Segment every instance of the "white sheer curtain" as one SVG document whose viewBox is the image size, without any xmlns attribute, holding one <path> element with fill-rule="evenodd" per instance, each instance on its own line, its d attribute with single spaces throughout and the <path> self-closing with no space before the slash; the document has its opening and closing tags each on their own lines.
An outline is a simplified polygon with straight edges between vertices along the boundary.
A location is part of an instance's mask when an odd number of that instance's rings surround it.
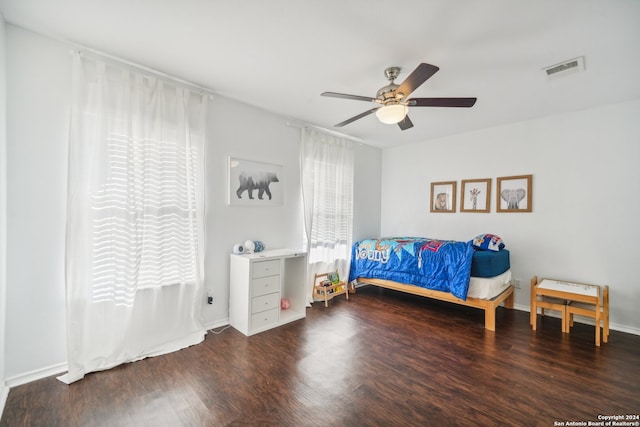
<svg viewBox="0 0 640 427">
<path fill-rule="evenodd" d="M 73 54 L 73 99 L 70 128 L 66 264 L 68 373 L 59 378 L 67 384 L 80 379 L 88 372 L 107 369 L 123 363 L 170 352 L 201 342 L 206 334 L 200 318 L 203 290 L 203 200 L 204 144 L 207 97 L 165 80 L 79 54 Z"/>
<path fill-rule="evenodd" d="M 353 221 L 353 195 L 354 149 L 351 141 L 317 131 L 305 127 L 302 131 L 301 151 L 301 163 L 302 185 L 306 235 L 309 265 L 308 274 L 308 293 L 310 300 L 312 295 L 313 275 L 317 272 L 324 272 L 338 270 L 341 278 L 347 279 L 351 252 Z"/>
</svg>

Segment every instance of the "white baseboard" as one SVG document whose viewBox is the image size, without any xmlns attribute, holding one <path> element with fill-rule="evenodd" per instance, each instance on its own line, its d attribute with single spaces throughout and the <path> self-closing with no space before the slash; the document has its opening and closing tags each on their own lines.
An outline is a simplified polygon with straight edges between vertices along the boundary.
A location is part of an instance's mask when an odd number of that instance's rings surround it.
<svg viewBox="0 0 640 427">
<path fill-rule="evenodd" d="M 640 335 L 640 329 L 614 323 L 610 323 L 609 326 L 610 330 L 618 331 L 635 335 Z M 580 316 L 575 316 L 574 319 L 577 323 L 581 323 L 590 325 L 595 326 L 595 322 L 594 319 Z M 521 311 L 530 312 L 530 306 L 527 305 L 515 304 L 513 308 Z M 548 316 L 552 317 L 561 318 L 560 314 L 556 311 L 549 311 Z M 547 316 L 546 312 L 544 316 Z"/>
<path fill-rule="evenodd" d="M 610 330 L 618 331 L 635 335 L 640 335 L 640 328 L 632 327 L 615 323 L 609 323 Z M 593 319 L 585 317 L 575 316 L 574 320 L 579 323 L 588 324 L 594 326 L 595 322 Z M 530 313 L 530 305 L 514 304 L 514 309 L 525 312 Z M 551 311 L 549 313 L 549 317 L 555 317 L 560 318 L 559 312 Z M 357 288 L 364 286 L 371 286 L 367 284 L 357 284 L 356 287 Z"/>
<path fill-rule="evenodd" d="M 228 318 L 226 319 L 218 320 L 204 325 L 206 330 L 208 331 L 214 329 L 220 328 L 229 325 L 229 321 Z"/>
<path fill-rule="evenodd" d="M 5 406 L 9 391 L 9 388 L 2 384 L 0 384 L 0 420 L 2 417 L 3 411 Z"/>
<path fill-rule="evenodd" d="M 621 332 L 637 335 L 640 335 L 640 328 L 634 328 L 614 323 L 610 323 L 610 330 L 615 330 Z"/>
<path fill-rule="evenodd" d="M 6 379 L 5 382 L 8 387 L 14 387 L 45 378 L 55 375 L 58 375 L 67 372 L 68 367 L 67 363 L 62 363 L 60 364 L 51 366 L 32 371 L 22 374 L 17 375 Z"/>
<path fill-rule="evenodd" d="M 624 325 L 614 323 L 610 323 L 610 329 L 613 330 L 640 336 L 640 328 L 635 328 Z M 228 319 L 224 319 L 213 322 L 206 324 L 205 327 L 207 331 L 229 325 Z M 591 325 L 596 325 L 593 319 L 583 317 L 579 316 L 576 316 L 575 319 L 578 323 L 583 323 Z M 525 312 L 530 313 L 530 305 L 514 304 L 514 309 Z M 555 317 L 560 317 L 557 312 L 551 311 L 548 316 Z"/>
<path fill-rule="evenodd" d="M 0 385 L 0 399 L 5 398 L 10 388 L 18 386 L 49 377 L 55 375 L 60 375 L 67 372 L 68 368 L 67 363 L 62 363 L 60 364 L 51 366 L 21 374 L 8 378 L 5 381 L 6 386 Z M 229 325 L 228 319 L 223 319 L 204 325 L 207 331 Z M 2 409 L 4 406 L 4 401 L 0 401 Z"/>
</svg>

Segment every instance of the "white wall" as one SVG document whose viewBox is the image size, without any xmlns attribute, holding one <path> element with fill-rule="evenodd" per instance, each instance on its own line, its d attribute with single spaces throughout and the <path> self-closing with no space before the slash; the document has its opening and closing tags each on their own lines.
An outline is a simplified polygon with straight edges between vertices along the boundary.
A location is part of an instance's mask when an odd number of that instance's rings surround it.
<svg viewBox="0 0 640 427">
<path fill-rule="evenodd" d="M 375 238 L 380 235 L 381 225 L 380 209 L 381 205 L 381 183 L 382 151 L 362 144 L 356 145 L 355 160 L 354 197 L 354 216 L 353 241 L 370 238 Z"/>
<path fill-rule="evenodd" d="M 5 376 L 5 337 L 6 315 L 6 242 L 7 238 L 6 233 L 6 206 L 7 192 L 6 171 L 7 167 L 6 156 L 6 46 L 5 21 L 0 12 L 0 416 L 1 418 L 7 393 L 4 382 Z"/>
<path fill-rule="evenodd" d="M 215 97 L 211 102 L 208 127 L 207 166 L 207 249 L 205 263 L 206 287 L 214 295 L 215 305 L 203 305 L 204 322 L 211 326 L 227 323 L 229 291 L 229 255 L 235 243 L 243 243 L 247 240 L 262 240 L 268 248 L 283 248 L 302 249 L 302 233 L 298 147 L 300 130 L 287 127 L 283 119 L 239 103 Z M 230 206 L 226 205 L 227 193 L 227 164 L 229 155 L 243 159 L 264 162 L 283 166 L 283 176 L 278 184 L 284 188 L 284 205 L 277 207 L 262 207 Z"/>
<path fill-rule="evenodd" d="M 64 248 L 66 201 L 67 133 L 69 112 L 70 62 L 68 47 L 7 25 L 7 103 L 8 208 L 6 372 L 6 377 L 59 367 L 66 359 L 64 279 Z"/>
<path fill-rule="evenodd" d="M 419 235 L 445 239 L 468 240 L 480 233 L 495 233 L 502 237 L 510 250 L 513 274 L 520 280 L 522 289 L 516 291 L 516 303 L 520 308 L 529 309 L 529 280 L 533 275 L 609 285 L 611 297 L 611 316 L 612 328 L 640 334 L 640 319 L 637 315 L 640 296 L 636 265 L 640 259 L 640 226 L 640 200 L 635 189 L 640 180 L 640 127 L 637 120 L 640 115 L 640 100 L 566 114 L 463 134 L 414 145 L 383 150 L 382 215 L 382 235 Z M 429 213 L 429 184 L 435 181 L 458 181 L 474 178 L 492 178 L 491 214 L 472 213 L 438 214 Z M 533 213 L 496 213 L 496 177 L 533 174 Z"/>
<path fill-rule="evenodd" d="M 206 266 L 207 288 L 214 296 L 215 304 L 203 306 L 205 322 L 209 327 L 227 323 L 229 290 L 229 255 L 234 244 L 250 240 L 262 240 L 268 248 L 282 248 L 303 249 L 303 230 L 300 188 L 299 153 L 300 129 L 286 126 L 283 119 L 237 102 L 214 98 L 211 105 L 207 154 L 207 243 Z M 227 189 L 227 159 L 229 155 L 243 159 L 255 160 L 284 166 L 284 177 L 281 182 L 286 188 L 284 206 L 256 208 L 242 206 L 234 207 L 226 205 Z M 380 228 L 380 182 L 381 150 L 361 144 L 356 144 L 356 172 L 354 213 L 355 221 L 354 235 L 378 235 Z"/>
<path fill-rule="evenodd" d="M 64 251 L 68 120 L 70 100 L 70 65 L 69 46 L 8 24 L 7 28 L 8 110 L 8 253 L 7 292 L 6 377 L 12 385 L 59 372 L 66 364 L 64 281 Z M 250 239 L 264 241 L 268 248 L 302 248 L 302 233 L 298 149 L 300 130 L 286 126 L 287 120 L 241 103 L 214 96 L 210 102 L 206 164 L 207 187 L 205 275 L 207 290 L 215 296 L 216 303 L 208 306 L 203 299 L 203 321 L 210 327 L 226 324 L 228 317 L 229 256 L 233 244 Z M 232 207 L 226 205 L 227 177 L 227 159 L 230 155 L 284 166 L 284 206 L 268 208 Z M 361 145 L 357 149 L 357 157 L 366 161 L 355 166 L 364 169 L 362 179 L 356 181 L 356 214 L 364 217 L 362 221 L 356 219 L 358 233 L 377 236 L 380 229 L 380 150 Z"/>
</svg>

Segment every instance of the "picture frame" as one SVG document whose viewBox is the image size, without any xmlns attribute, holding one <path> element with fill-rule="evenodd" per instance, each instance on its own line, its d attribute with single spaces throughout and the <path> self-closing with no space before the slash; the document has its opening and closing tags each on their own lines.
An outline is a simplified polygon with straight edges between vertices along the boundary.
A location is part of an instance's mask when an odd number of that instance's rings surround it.
<svg viewBox="0 0 640 427">
<path fill-rule="evenodd" d="M 489 213 L 490 211 L 491 189 L 491 178 L 481 179 L 467 179 L 461 181 L 460 200 L 460 212 Z"/>
<path fill-rule="evenodd" d="M 227 204 L 231 206 L 282 206 L 284 203 L 284 193 L 283 166 L 267 163 L 237 158 L 229 155 L 228 160 Z"/>
<path fill-rule="evenodd" d="M 497 177 L 496 206 L 497 212 L 515 213 L 532 212 L 532 175 L 520 175 L 516 176 Z"/>
<path fill-rule="evenodd" d="M 430 208 L 430 212 L 435 213 L 456 213 L 456 181 L 447 181 L 445 182 L 432 182 L 431 185 Z"/>
</svg>

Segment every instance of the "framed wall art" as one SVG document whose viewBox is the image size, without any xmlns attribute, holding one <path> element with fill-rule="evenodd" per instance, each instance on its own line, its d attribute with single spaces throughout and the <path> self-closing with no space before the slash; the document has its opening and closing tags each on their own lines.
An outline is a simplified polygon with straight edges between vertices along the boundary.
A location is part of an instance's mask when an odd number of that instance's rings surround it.
<svg viewBox="0 0 640 427">
<path fill-rule="evenodd" d="M 235 157 L 229 156 L 228 163 L 228 194 L 227 203 L 232 206 L 279 206 L 283 205 L 284 186 L 282 181 L 283 177 L 283 166 L 241 159 Z"/>
<path fill-rule="evenodd" d="M 487 179 L 470 179 L 461 181 L 460 200 L 460 212 L 490 213 L 491 179 Z"/>
<path fill-rule="evenodd" d="M 497 177 L 497 212 L 532 212 L 532 175 L 521 175 L 519 176 Z"/>
<path fill-rule="evenodd" d="M 447 182 L 432 182 L 431 185 L 430 212 L 439 213 L 454 213 L 456 210 L 455 206 L 456 204 L 456 181 L 449 181 Z"/>
</svg>

